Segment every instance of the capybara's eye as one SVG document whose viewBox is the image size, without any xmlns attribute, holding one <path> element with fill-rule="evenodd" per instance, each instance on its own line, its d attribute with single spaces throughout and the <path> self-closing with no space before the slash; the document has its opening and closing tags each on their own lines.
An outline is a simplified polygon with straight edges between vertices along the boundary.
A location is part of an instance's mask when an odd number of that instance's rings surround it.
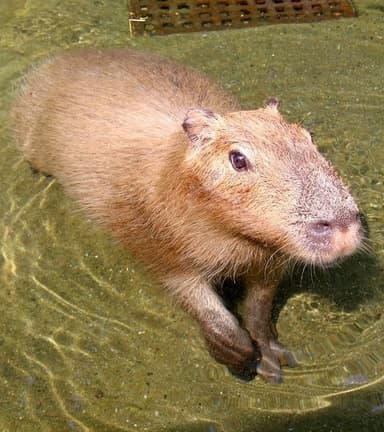
<svg viewBox="0 0 384 432">
<path fill-rule="evenodd" d="M 247 171 L 249 167 L 249 163 L 247 158 L 241 152 L 237 151 L 231 151 L 229 155 L 229 158 L 231 163 L 233 167 L 236 171 Z"/>
</svg>

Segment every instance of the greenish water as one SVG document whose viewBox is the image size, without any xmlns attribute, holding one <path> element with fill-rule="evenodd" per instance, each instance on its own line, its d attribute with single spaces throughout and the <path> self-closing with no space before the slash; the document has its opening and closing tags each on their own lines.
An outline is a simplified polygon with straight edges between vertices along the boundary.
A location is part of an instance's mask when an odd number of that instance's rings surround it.
<svg viewBox="0 0 384 432">
<path fill-rule="evenodd" d="M 0 431 L 147 431 L 239 432 L 270 431 L 382 431 L 384 426 L 384 283 L 383 279 L 384 249 L 383 175 L 384 171 L 384 8 L 379 0 L 356 0 L 360 18 L 312 24 L 271 26 L 244 30 L 129 39 L 126 2 L 114 0 L 3 0 L 0 6 L 0 256 Z M 78 46 L 128 46 L 158 52 L 203 70 L 240 98 L 246 108 L 257 107 L 270 96 L 278 96 L 283 101 L 283 112 L 292 120 L 301 121 L 314 132 L 318 144 L 349 182 L 369 226 L 373 256 L 358 255 L 328 272 L 294 276 L 282 286 L 279 298 L 280 315 L 278 325 L 281 340 L 295 352 L 300 366 L 285 372 L 285 383 L 276 387 L 257 379 L 250 383 L 238 382 L 208 356 L 197 325 L 158 291 L 156 282 L 105 234 L 89 223 L 53 180 L 31 172 L 14 147 L 4 124 L 18 81 L 29 64 L 53 52 Z"/>
</svg>

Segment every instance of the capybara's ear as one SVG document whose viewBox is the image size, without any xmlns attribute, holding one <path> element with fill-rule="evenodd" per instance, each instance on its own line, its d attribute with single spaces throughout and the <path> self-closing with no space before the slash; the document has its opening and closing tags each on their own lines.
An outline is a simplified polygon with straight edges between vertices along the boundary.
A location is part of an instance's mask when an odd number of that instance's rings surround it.
<svg viewBox="0 0 384 432">
<path fill-rule="evenodd" d="M 270 97 L 272 98 L 269 98 L 266 104 L 266 108 L 268 108 L 274 111 L 279 112 L 280 103 L 279 99 L 275 97 Z"/>
<path fill-rule="evenodd" d="M 209 144 L 211 142 L 216 138 L 217 131 L 224 122 L 224 119 L 219 115 L 209 110 L 197 108 L 199 109 L 189 109 L 184 120 L 182 126 L 192 144 L 197 146 Z"/>
</svg>

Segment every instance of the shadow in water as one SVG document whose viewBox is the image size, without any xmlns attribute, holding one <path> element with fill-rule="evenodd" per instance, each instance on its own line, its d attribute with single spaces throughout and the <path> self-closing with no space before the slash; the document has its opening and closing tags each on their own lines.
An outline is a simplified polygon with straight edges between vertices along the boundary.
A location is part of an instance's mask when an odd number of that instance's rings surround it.
<svg viewBox="0 0 384 432">
<path fill-rule="evenodd" d="M 339 309 L 346 312 L 351 312 L 374 297 L 378 290 L 378 285 L 382 272 L 375 257 L 367 254 L 359 253 L 333 267 L 325 269 L 296 266 L 292 274 L 287 274 L 281 283 L 274 301 L 273 320 L 277 321 L 280 312 L 288 300 L 293 296 L 300 293 L 313 293 L 329 300 Z M 216 287 L 226 306 L 230 310 L 241 320 L 241 318 L 237 312 L 237 307 L 244 297 L 245 290 L 241 281 L 226 280 Z"/>
<path fill-rule="evenodd" d="M 312 268 L 296 268 L 294 274 L 286 277 L 281 284 L 280 288 L 275 300 L 275 310 L 279 312 L 290 297 L 301 292 L 309 292 L 317 294 L 328 299 L 333 303 L 341 310 L 348 312 L 355 310 L 362 304 L 373 298 L 378 291 L 377 285 L 381 271 L 376 259 L 374 256 L 360 253 L 353 256 L 334 267 L 326 269 Z"/>
<path fill-rule="evenodd" d="M 373 298 L 378 291 L 378 282 L 381 278 L 382 271 L 375 256 L 371 254 L 360 252 L 337 264 L 324 269 L 312 266 L 296 265 L 293 272 L 287 274 L 281 283 L 275 298 L 273 316 L 276 321 L 279 313 L 289 298 L 296 294 L 304 292 L 311 292 L 328 299 L 343 311 L 350 312 L 356 309 L 362 304 Z M 216 290 L 222 298 L 227 308 L 237 315 L 237 306 L 244 297 L 245 291 L 241 280 L 235 281 L 227 279 L 216 285 Z M 361 217 L 365 233 L 369 238 L 369 228 L 364 216 Z"/>
</svg>

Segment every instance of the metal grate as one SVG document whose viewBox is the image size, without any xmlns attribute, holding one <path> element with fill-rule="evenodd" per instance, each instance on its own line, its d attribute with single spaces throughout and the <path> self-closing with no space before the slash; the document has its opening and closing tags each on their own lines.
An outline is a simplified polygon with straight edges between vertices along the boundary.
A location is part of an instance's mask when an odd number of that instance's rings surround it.
<svg viewBox="0 0 384 432">
<path fill-rule="evenodd" d="M 165 34 L 198 31 L 218 30 L 230 28 L 240 28 L 256 26 L 263 24 L 301 22 L 307 22 L 335 18 L 356 16 L 356 11 L 350 0 L 130 0 L 130 29 L 133 34 Z"/>
</svg>

